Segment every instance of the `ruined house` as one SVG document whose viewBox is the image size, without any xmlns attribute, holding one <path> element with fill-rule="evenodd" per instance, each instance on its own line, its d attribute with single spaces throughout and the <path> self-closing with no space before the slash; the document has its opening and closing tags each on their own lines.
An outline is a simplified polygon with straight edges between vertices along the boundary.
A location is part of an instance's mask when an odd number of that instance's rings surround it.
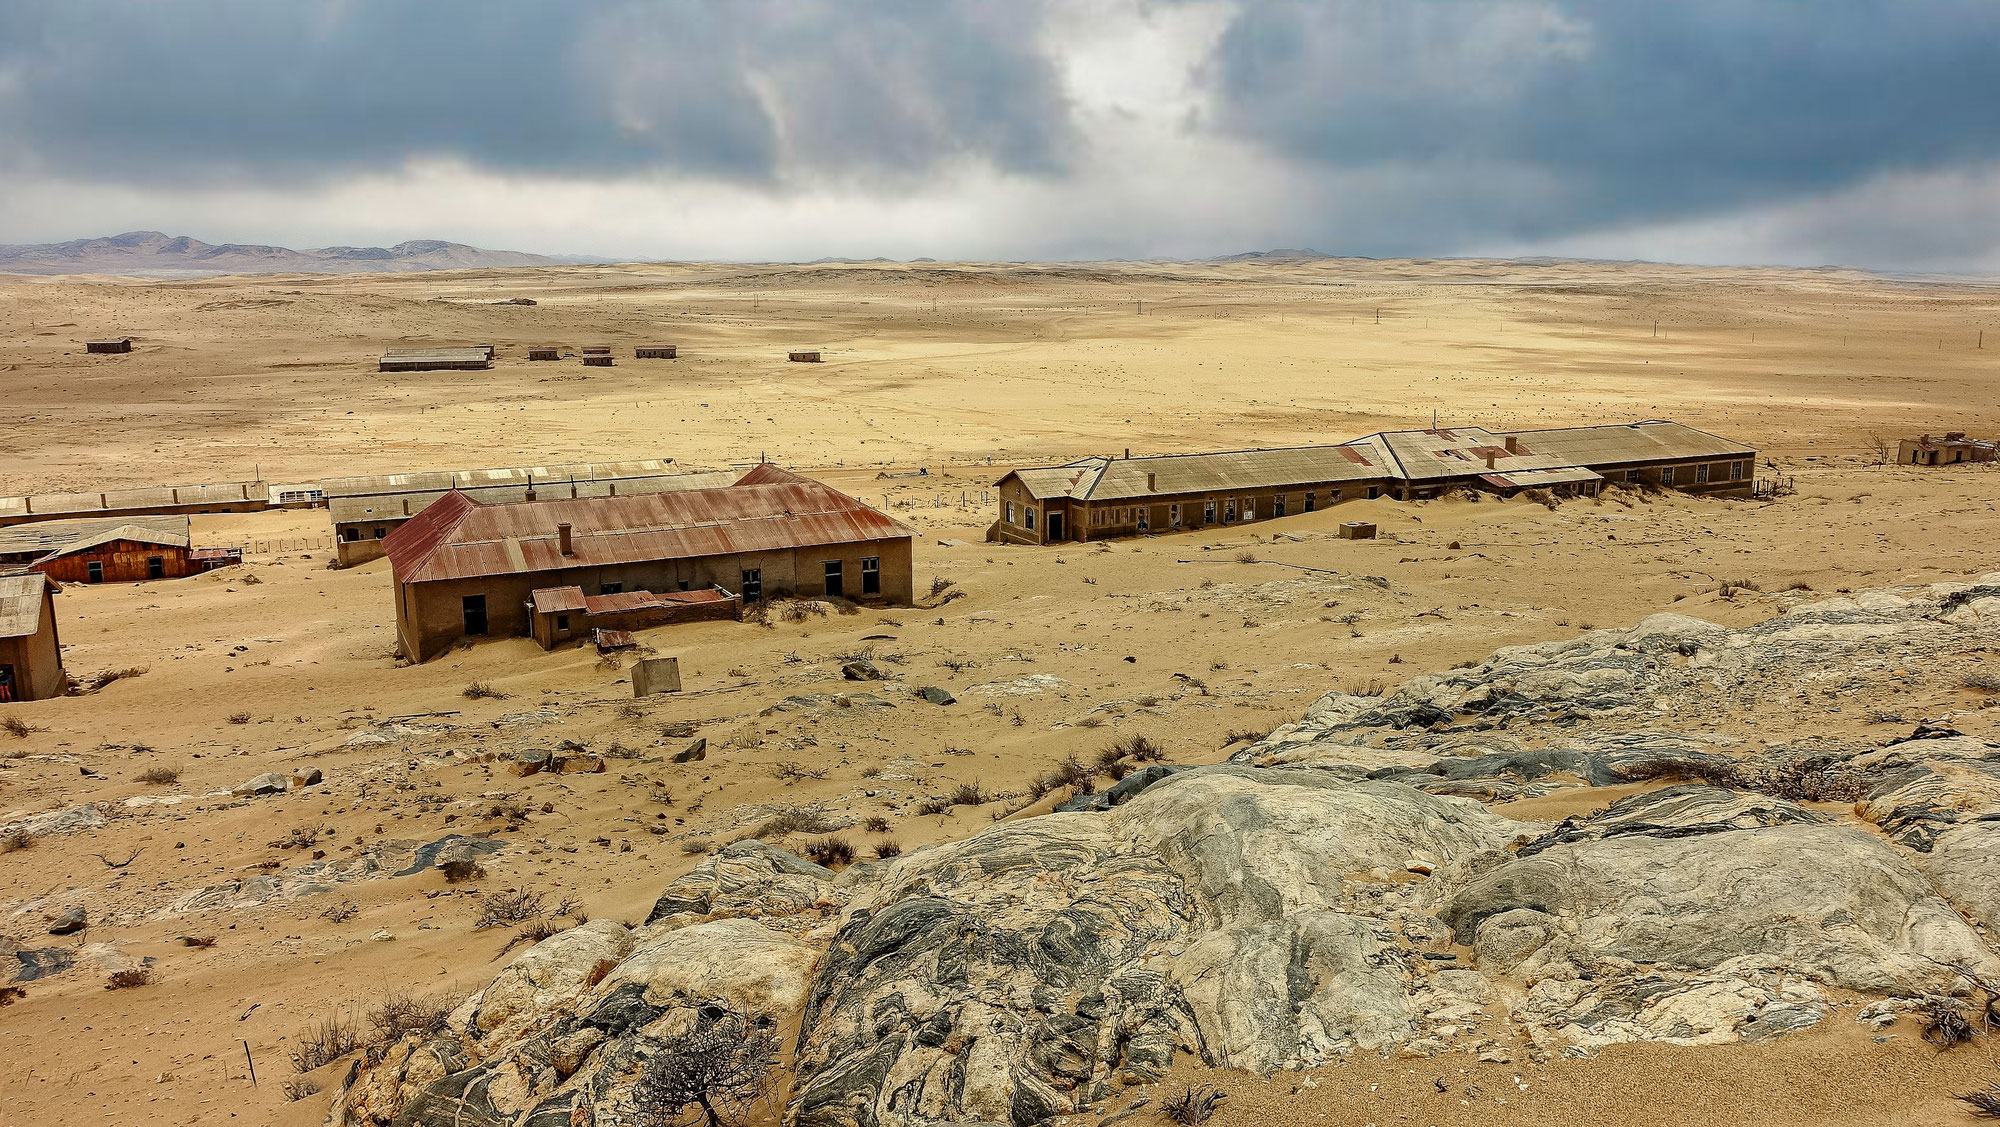
<svg viewBox="0 0 2000 1127">
<path fill-rule="evenodd" d="M 31 569 L 63 583 L 134 582 L 188 577 L 241 562 L 241 548 L 194 548 L 187 530 L 167 531 L 136 524 L 118 524 L 66 542 L 29 565 Z"/>
<path fill-rule="evenodd" d="M 843 598 L 868 603 L 908 606 L 913 600 L 912 530 L 851 496 L 765 463 L 723 487 L 487 505 L 464 491 L 452 490 L 390 533 L 383 542 L 395 576 L 397 629 L 404 653 L 414 661 L 430 660 L 464 637 L 530 634 L 536 614 L 536 592 L 575 587 L 586 597 L 638 592 L 657 594 L 724 589 L 747 603 L 782 595 Z"/>
<path fill-rule="evenodd" d="M 1655 420 L 1629 424 L 1499 433 L 1471 427 L 1382 432 L 1337 445 L 1124 458 L 1091 457 L 1060 465 L 1017 469 L 997 482 L 999 512 L 993 538 L 1016 543 L 1079 541 L 1190 528 L 1238 525 L 1309 512 L 1347 501 L 1365 499 L 1424 500 L 1456 489 L 1510 496 L 1533 488 L 1556 494 L 1594 494 L 1608 483 L 1747 497 L 1754 481 L 1755 449 L 1672 421 Z"/>
<path fill-rule="evenodd" d="M 62 695 L 67 685 L 55 616 L 53 596 L 62 588 L 39 572 L 0 575 L 0 704 L 36 700 Z"/>
<path fill-rule="evenodd" d="M 1926 434 L 1917 439 L 1904 439 L 1899 443 L 1897 463 L 1909 465 L 1934 466 L 1991 462 L 2000 454 L 2000 443 L 1968 438 L 1966 432 L 1947 432 L 1940 439 Z"/>
</svg>

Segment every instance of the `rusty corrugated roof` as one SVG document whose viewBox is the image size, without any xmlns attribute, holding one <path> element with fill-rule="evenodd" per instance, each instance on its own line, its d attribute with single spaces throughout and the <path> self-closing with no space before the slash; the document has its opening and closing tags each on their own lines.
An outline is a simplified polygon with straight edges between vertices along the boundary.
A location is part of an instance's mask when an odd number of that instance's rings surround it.
<svg viewBox="0 0 2000 1127">
<path fill-rule="evenodd" d="M 45 588 L 55 585 L 38 571 L 20 574 L 0 575 L 0 638 L 26 637 L 36 635 L 41 630 Z"/>
<path fill-rule="evenodd" d="M 911 537 L 912 530 L 875 509 L 820 482 L 799 478 L 789 482 L 628 496 L 486 505 L 455 491 L 388 535 L 383 544 L 398 582 L 417 582 L 769 551 L 798 547 Z M 572 526 L 572 553 L 559 552 L 557 525 Z"/>
<path fill-rule="evenodd" d="M 44 521 L 0 528 L 0 556 L 31 554 L 38 557 L 84 537 L 120 526 L 135 526 L 158 532 L 177 533 L 185 539 L 191 520 L 184 514 L 136 515 Z"/>
<path fill-rule="evenodd" d="M 585 598 L 580 587 L 572 586 L 536 589 L 531 594 L 534 613 L 545 614 L 574 612 L 584 610 Z"/>
</svg>

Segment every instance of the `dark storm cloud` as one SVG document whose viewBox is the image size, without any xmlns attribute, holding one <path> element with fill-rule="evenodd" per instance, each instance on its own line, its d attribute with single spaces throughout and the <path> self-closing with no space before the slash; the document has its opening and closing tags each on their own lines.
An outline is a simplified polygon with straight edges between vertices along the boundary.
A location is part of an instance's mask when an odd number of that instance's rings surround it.
<svg viewBox="0 0 2000 1127">
<path fill-rule="evenodd" d="M 788 170 L 891 178 L 917 176 L 961 154 L 982 157 L 1012 171 L 1047 173 L 1063 168 L 1071 138 L 1055 71 L 1034 45 L 1038 5 L 1010 0 L 849 4 L 831 0 L 627 0 L 590 4 L 537 0 L 174 0 L 30 0 L 0 7 L 0 142 L 12 147 L 11 162 L 101 181 L 308 180 L 425 157 L 455 157 L 492 170 L 595 176 L 645 170 L 769 181 Z"/>
<path fill-rule="evenodd" d="M 1487 0 L 1294 2 L 1250 0 L 1226 31 L 1211 68 L 1222 102 L 1218 126 L 1328 168 L 1418 179 L 1426 167 L 1457 177 L 1454 189 L 1380 238 L 1404 246 L 1427 242 L 1426 230 L 1500 238 L 1544 238 L 1612 224 L 1671 220 L 1839 189 L 1889 171 L 1935 171 L 1993 157 L 2000 134 L 2000 5 L 1980 0 L 1691 0 L 1678 2 Z M 1511 186 L 1481 182 L 1478 169 L 1512 165 Z"/>
</svg>

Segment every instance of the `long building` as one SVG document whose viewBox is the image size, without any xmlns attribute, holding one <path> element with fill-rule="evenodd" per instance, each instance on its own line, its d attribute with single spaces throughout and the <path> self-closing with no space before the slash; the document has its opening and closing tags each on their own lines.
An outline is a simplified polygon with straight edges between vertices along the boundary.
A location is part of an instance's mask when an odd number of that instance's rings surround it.
<svg viewBox="0 0 2000 1127">
<path fill-rule="evenodd" d="M 450 470 L 332 478 L 320 483 L 335 531 L 337 560 L 343 568 L 383 557 L 383 541 L 394 529 L 455 489 L 486 504 L 631 495 L 732 485 L 739 475 L 732 473 L 690 473 L 678 469 L 670 459 L 651 459 L 622 462 Z"/>
<path fill-rule="evenodd" d="M 1018 469 L 999 480 L 996 539 L 1018 543 L 1074 542 L 1179 529 L 1234 525 L 1314 511 L 1347 501 L 1374 498 L 1421 501 L 1463 488 L 1507 496 L 1533 488 L 1560 494 L 1594 494 L 1608 484 L 1670 488 L 1697 493 L 1748 497 L 1754 481 L 1755 448 L 1671 421 L 1651 420 L 1629 424 L 1497 433 L 1471 427 L 1381 432 L 1336 445 L 1125 458 L 1091 457 L 1059 465 Z"/>
<path fill-rule="evenodd" d="M 99 535 L 121 527 L 131 527 L 149 532 L 174 535 L 184 544 L 190 542 L 190 518 L 185 515 L 171 514 L 42 521 L 0 528 L 0 571 L 26 567 L 80 540 Z"/>
<path fill-rule="evenodd" d="M 272 507 L 267 483 L 257 481 L 175 486 L 124 488 L 99 491 L 0 497 L 0 527 L 53 519 L 100 517 L 261 511 Z"/>
<path fill-rule="evenodd" d="M 531 634 L 537 590 L 574 587 L 584 598 L 642 591 L 654 593 L 722 589 L 745 603 L 786 595 L 844 598 L 869 603 L 908 605 L 913 601 L 912 529 L 832 487 L 765 464 L 723 487 L 490 504 L 454 489 L 387 534 L 384 544 L 395 578 L 397 631 L 404 654 L 414 661 L 428 661 L 465 637 Z"/>
</svg>

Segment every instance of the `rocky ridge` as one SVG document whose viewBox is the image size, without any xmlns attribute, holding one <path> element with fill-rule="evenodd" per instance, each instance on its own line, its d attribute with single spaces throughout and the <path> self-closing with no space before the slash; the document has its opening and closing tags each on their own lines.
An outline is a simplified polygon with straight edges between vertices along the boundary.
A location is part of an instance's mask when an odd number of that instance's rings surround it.
<svg viewBox="0 0 2000 1127">
<path fill-rule="evenodd" d="M 1942 662 L 2000 640 L 2000 575 L 1975 583 L 1874 591 L 1810 603 L 1762 624 L 1733 629 L 1671 614 L 1557 643 L 1504 649 L 1477 666 L 1414 678 L 1383 698 L 1328 694 L 1302 718 L 1220 765 L 1141 772 L 1074 810 L 1010 820 L 967 839 L 833 872 L 754 839 L 731 844 L 665 889 L 643 925 L 596 919 L 533 946 L 458 1009 L 444 1031 L 369 1050 L 337 1094 L 333 1123 L 551 1125 L 628 1122 L 638 1068 L 665 1039 L 732 1009 L 771 1029 L 798 1029 L 786 1118 L 813 1127 L 890 1127 L 947 1120 L 1040 1124 L 1161 1076 L 1177 1054 L 1260 1072 L 1317 1065 L 1354 1053 L 1580 1054 L 1627 1040 L 1709 1045 L 1781 1036 L 1849 1007 L 1876 1021 L 1938 994 L 1991 1002 L 2000 962 L 1990 941 L 2000 884 L 2000 746 L 1930 723 L 1873 746 L 1780 747 L 1749 755 L 1721 737 L 1677 733 L 1671 723 L 1693 712 L 1766 708 L 1915 662 Z M 1509 819 L 1487 805 L 1575 786 L 1644 785 L 1602 811 L 1553 824 Z"/>
</svg>

